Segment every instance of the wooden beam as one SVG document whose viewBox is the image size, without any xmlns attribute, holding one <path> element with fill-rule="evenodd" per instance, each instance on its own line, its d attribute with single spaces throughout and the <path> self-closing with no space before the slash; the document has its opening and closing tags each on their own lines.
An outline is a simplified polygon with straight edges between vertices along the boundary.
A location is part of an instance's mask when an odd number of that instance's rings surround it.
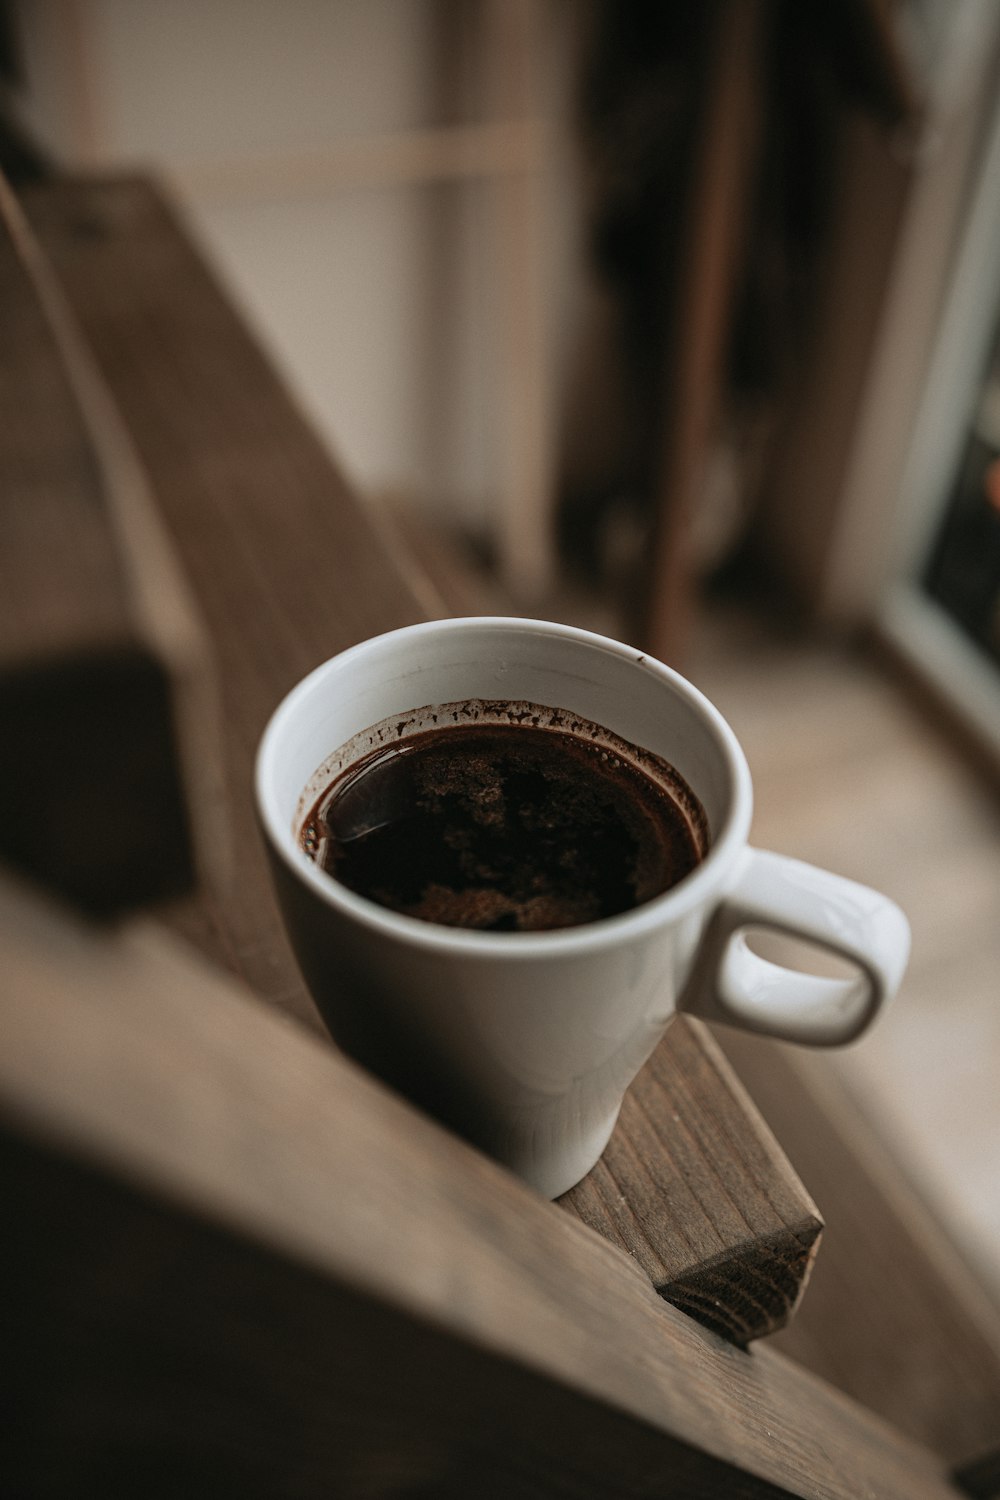
<svg viewBox="0 0 1000 1500">
<path fill-rule="evenodd" d="M 663 442 L 658 464 L 653 533 L 645 582 L 641 642 L 648 650 L 673 663 L 682 657 L 691 617 L 696 581 L 692 562 L 691 520 L 704 483 L 713 428 L 721 413 L 726 345 L 755 175 L 761 125 L 762 56 L 766 11 L 760 0 L 719 0 L 715 7 L 714 33 L 704 83 L 704 105 L 688 203 L 682 209 L 685 225 L 677 285 L 673 295 L 672 333 L 666 355 L 662 399 Z"/>
<path fill-rule="evenodd" d="M 217 961 L 241 974 L 258 993 L 319 1031 L 321 1027 L 285 942 L 258 837 L 251 796 L 253 758 L 259 734 L 279 698 L 311 667 L 355 641 L 421 617 L 417 585 L 406 555 L 381 528 L 372 509 L 359 505 L 157 193 L 144 181 L 62 183 L 28 198 L 29 213 L 156 487 L 158 506 L 204 616 L 218 666 L 224 733 L 225 820 L 233 842 L 233 876 L 172 913 L 171 922 Z M 634 1251 L 667 1294 L 741 1341 L 766 1334 L 786 1319 L 804 1281 L 818 1221 L 808 1193 L 789 1176 L 766 1130 L 703 1031 L 674 1027 L 664 1040 L 662 1059 L 643 1074 L 607 1157 L 611 1169 L 575 1195 L 573 1210 Z M 761 1171 L 760 1186 L 734 1184 L 744 1165 Z"/>
<path fill-rule="evenodd" d="M 555 566 L 553 512 L 555 477 L 554 444 L 556 405 L 554 398 L 548 250 L 550 224 L 546 213 L 552 185 L 543 178 L 543 154 L 537 151 L 522 171 L 497 181 L 493 196 L 492 272 L 499 295 L 499 323 L 502 358 L 502 422 L 498 447 L 504 457 L 496 529 L 499 573 L 513 597 L 525 606 L 539 600 L 552 585 Z M 542 65 L 545 13 L 538 0 L 487 0 L 481 15 L 480 53 L 485 63 L 487 96 L 512 124 L 539 116 L 537 74 Z"/>
<path fill-rule="evenodd" d="M 106 936 L 91 931 L 7 885 L 0 889 L 1 1150 L 8 1226 L 4 1357 L 5 1410 L 15 1413 L 4 1462 L 10 1493 L 124 1490 L 154 1495 L 207 1487 L 213 1495 L 408 1493 L 441 1496 L 824 1496 L 831 1500 L 932 1500 L 955 1495 L 935 1459 L 770 1351 L 741 1354 L 659 1300 L 630 1260 L 200 962 L 148 920 Z"/>
<path fill-rule="evenodd" d="M 218 158 L 175 158 L 167 165 L 168 178 L 178 189 L 212 201 L 279 200 L 311 193 L 330 193 L 353 187 L 386 187 L 443 182 L 480 183 L 541 171 L 546 158 L 546 135 L 542 120 L 523 114 L 518 118 L 465 125 L 414 128 L 389 134 L 345 139 L 314 148 Z"/>
<path fill-rule="evenodd" d="M 155 489 L 158 510 L 204 620 L 216 664 L 223 740 L 215 770 L 231 852 L 230 875 L 210 881 L 196 899 L 174 909 L 170 920 L 264 995 L 321 1029 L 284 938 L 258 836 L 251 795 L 255 747 L 271 710 L 296 681 L 320 661 L 358 640 L 420 617 L 401 557 L 391 554 L 367 511 L 356 502 L 316 433 L 310 428 L 161 198 L 144 181 L 66 182 L 25 196 L 25 207 Z"/>
<path fill-rule="evenodd" d="M 108 913 L 181 892 L 192 884 L 195 864 L 186 790 L 200 788 L 212 716 L 210 677 L 197 618 L 150 500 L 147 484 L 103 385 L 13 196 L 0 179 L 0 399 L 4 435 L 0 447 L 0 590 L 5 606 L 0 652 L 0 856 L 91 911 Z"/>
</svg>

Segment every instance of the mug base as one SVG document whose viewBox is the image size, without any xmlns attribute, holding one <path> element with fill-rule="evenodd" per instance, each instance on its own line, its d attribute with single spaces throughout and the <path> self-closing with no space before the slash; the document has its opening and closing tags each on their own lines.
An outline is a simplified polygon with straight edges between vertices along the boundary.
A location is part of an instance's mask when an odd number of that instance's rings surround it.
<svg viewBox="0 0 1000 1500">
<path fill-rule="evenodd" d="M 609 1116 L 605 1117 L 594 1127 L 557 1151 L 536 1154 L 532 1158 L 510 1165 L 515 1174 L 545 1197 L 552 1200 L 557 1199 L 574 1187 L 590 1172 L 602 1155 L 614 1130 L 621 1108 L 619 1103 Z"/>
</svg>

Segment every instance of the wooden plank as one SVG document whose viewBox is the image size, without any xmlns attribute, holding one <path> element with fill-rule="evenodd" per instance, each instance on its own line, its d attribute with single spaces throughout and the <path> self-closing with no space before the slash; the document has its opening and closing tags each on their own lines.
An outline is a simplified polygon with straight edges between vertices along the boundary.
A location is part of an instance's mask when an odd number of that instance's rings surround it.
<svg viewBox="0 0 1000 1500">
<path fill-rule="evenodd" d="M 419 576 L 405 573 L 406 554 L 384 533 L 376 511 L 360 507 L 167 209 L 147 183 L 121 180 L 60 185 L 29 197 L 28 210 L 155 482 L 158 504 L 206 620 L 218 665 L 224 730 L 226 819 L 234 847 L 234 877 L 174 914 L 173 924 L 269 1000 L 320 1030 L 284 939 L 261 850 L 251 799 L 252 762 L 258 735 L 277 700 L 313 665 L 357 640 L 420 617 Z M 613 1196 L 605 1175 L 574 1198 L 575 1211 L 639 1254 L 669 1295 L 742 1341 L 767 1333 L 787 1318 L 808 1270 L 808 1236 L 816 1214 L 807 1193 L 789 1177 L 757 1115 L 701 1032 L 676 1030 L 665 1037 L 663 1062 L 644 1075 L 611 1149 Z M 648 1120 L 676 1118 L 683 1134 L 673 1155 L 651 1138 Z M 760 1187 L 735 1188 L 734 1179 L 748 1163 L 763 1173 Z M 625 1181 L 641 1196 L 631 1205 L 621 1197 Z M 740 1199 L 738 1213 L 719 1185 Z"/>
<path fill-rule="evenodd" d="M 682 657 L 691 620 L 696 580 L 692 565 L 691 520 L 705 476 L 713 425 L 720 417 L 726 344 L 759 153 L 765 10 L 758 0 L 724 0 L 717 5 L 704 86 L 704 104 L 681 255 L 681 271 L 673 297 L 674 327 L 666 354 L 663 393 L 663 447 L 659 458 L 653 534 L 642 603 L 641 643 L 664 660 L 676 662 Z"/>
<path fill-rule="evenodd" d="M 1000 1316 L 975 1283 L 952 1244 L 912 1190 L 899 1167 L 838 1086 L 822 1060 L 778 1045 L 728 1032 L 724 1047 L 795 1165 L 811 1185 L 829 1227 L 800 1316 L 774 1340 L 778 1348 L 955 1465 L 971 1464 L 996 1446 L 1000 1425 Z"/>
<path fill-rule="evenodd" d="M 537 82 L 545 49 L 545 12 L 538 0 L 489 0 L 481 10 L 479 52 L 486 70 L 485 88 L 489 104 L 512 122 L 537 121 L 533 153 L 526 154 L 522 172 L 509 174 L 497 183 L 493 193 L 492 260 L 489 270 L 498 288 L 501 353 L 502 422 L 497 446 L 504 456 L 496 533 L 499 572 L 512 595 L 523 602 L 537 601 L 552 584 L 555 562 L 552 516 L 555 481 L 554 444 L 555 402 L 547 246 L 551 223 L 547 217 L 546 142 Z"/>
<path fill-rule="evenodd" d="M 753 1106 L 703 1024 L 682 1016 L 672 1024 L 668 1044 L 658 1048 L 626 1097 L 619 1125 L 601 1160 L 585 1180 L 561 1199 L 562 1205 L 632 1255 L 649 1276 L 661 1296 L 739 1346 L 785 1325 L 800 1302 L 818 1247 L 823 1221 L 775 1140 L 745 1127 Z"/>
<path fill-rule="evenodd" d="M 270 891 L 250 794 L 256 745 L 270 712 L 288 689 L 320 661 L 364 637 L 411 622 L 420 612 L 399 559 L 383 545 L 371 518 L 356 502 L 324 449 L 162 200 L 142 181 L 67 182 L 26 195 L 25 206 L 155 486 L 158 509 L 205 620 L 216 662 L 224 740 L 220 789 L 232 852 L 232 876 L 174 914 L 173 920 L 216 957 L 242 974 L 260 992 L 318 1029 L 320 1024 L 291 958 Z"/>
<path fill-rule="evenodd" d="M 0 489 L 0 593 L 5 605 L 0 647 L 0 856 L 92 911 L 106 913 L 178 893 L 192 883 L 194 861 L 183 779 L 196 763 L 189 741 L 195 725 L 209 721 L 207 670 L 195 616 L 149 502 L 145 482 L 57 287 L 53 284 L 13 196 L 0 179 Z"/>
<path fill-rule="evenodd" d="M 99 935 L 5 884 L 0 890 L 0 1013 L 6 1043 L 0 1055 L 0 1112 L 9 1249 L 5 1286 L 5 1410 L 16 1413 L 3 1463 L 8 1493 L 123 1492 L 165 1496 L 186 1488 L 215 1495 L 638 1496 L 807 1496 L 923 1500 L 954 1495 L 936 1459 L 769 1351 L 742 1354 L 658 1299 L 630 1260 L 202 963 L 149 920 Z"/>
<path fill-rule="evenodd" d="M 210 157 L 174 158 L 169 165 L 170 180 L 181 190 L 214 201 L 278 200 L 337 192 L 356 187 L 381 188 L 415 184 L 487 181 L 521 175 L 537 169 L 542 133 L 541 122 L 524 113 L 518 118 L 460 125 L 416 127 L 383 135 L 346 138 L 310 148 Z"/>
</svg>

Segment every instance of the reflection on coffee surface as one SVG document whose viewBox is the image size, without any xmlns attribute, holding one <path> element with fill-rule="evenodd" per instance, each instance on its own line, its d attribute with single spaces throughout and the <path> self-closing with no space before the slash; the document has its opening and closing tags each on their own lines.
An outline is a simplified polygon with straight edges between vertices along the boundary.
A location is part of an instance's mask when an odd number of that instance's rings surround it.
<svg viewBox="0 0 1000 1500">
<path fill-rule="evenodd" d="M 628 911 L 673 887 L 696 867 L 707 851 L 706 819 L 701 805 L 682 777 L 668 762 L 569 712 L 527 704 L 470 702 L 418 712 L 437 721 L 431 728 L 403 737 L 404 718 L 389 738 L 334 775 L 316 799 L 301 828 L 301 845 L 332 877 L 359 894 L 397 913 L 448 926 L 495 931 L 536 931 L 575 926 Z"/>
</svg>

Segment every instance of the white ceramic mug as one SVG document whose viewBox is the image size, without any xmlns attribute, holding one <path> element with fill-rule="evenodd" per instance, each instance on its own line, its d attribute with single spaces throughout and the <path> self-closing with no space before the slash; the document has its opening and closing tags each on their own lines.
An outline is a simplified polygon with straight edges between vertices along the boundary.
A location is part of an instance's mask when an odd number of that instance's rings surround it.
<svg viewBox="0 0 1000 1500">
<path fill-rule="evenodd" d="M 848 1043 L 864 1030 L 898 987 L 910 949 L 907 919 L 889 899 L 864 886 L 748 844 L 752 805 L 750 769 L 732 731 L 710 701 L 675 672 L 636 649 L 572 627 L 516 618 L 479 617 L 426 622 L 366 641 L 316 668 L 278 707 L 263 736 L 257 764 L 257 799 L 283 913 L 299 964 L 329 1030 L 346 1051 L 552 1198 L 571 1188 L 594 1165 L 612 1132 L 625 1091 L 677 1010 L 795 1041 L 821 1045 Z M 706 811 L 711 845 L 704 861 L 673 889 L 620 915 L 570 928 L 529 933 L 462 930 L 395 914 L 341 885 L 305 854 L 297 841 L 303 819 L 337 763 L 331 754 L 351 741 L 350 760 L 370 749 L 369 727 L 397 714 L 404 734 L 421 725 L 412 710 L 470 699 L 521 700 L 571 711 L 668 760 L 691 786 Z M 832 980 L 786 970 L 752 953 L 744 935 L 751 926 L 769 928 L 813 942 L 850 961 L 855 977 Z"/>
</svg>

